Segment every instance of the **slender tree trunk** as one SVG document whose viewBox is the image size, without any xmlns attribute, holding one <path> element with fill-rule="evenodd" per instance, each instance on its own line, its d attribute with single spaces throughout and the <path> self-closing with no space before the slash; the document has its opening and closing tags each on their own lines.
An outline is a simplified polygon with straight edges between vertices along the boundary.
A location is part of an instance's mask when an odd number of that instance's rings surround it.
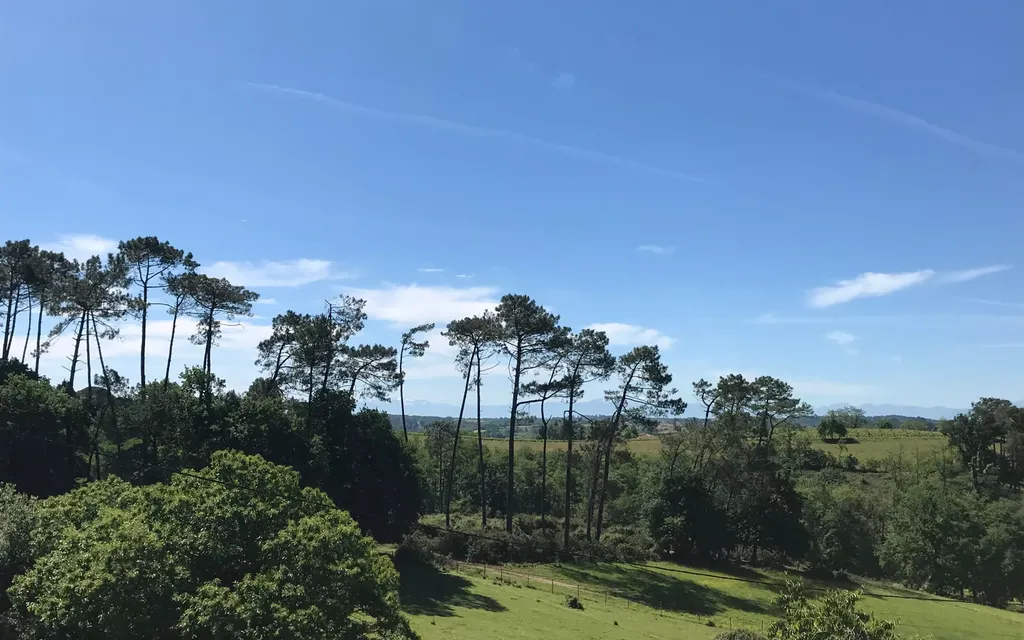
<svg viewBox="0 0 1024 640">
<path fill-rule="evenodd" d="M 93 394 L 93 385 L 91 365 L 91 330 L 88 317 L 84 315 L 84 321 L 86 325 L 85 331 L 86 351 L 87 386 L 88 396 L 91 402 Z"/>
<path fill-rule="evenodd" d="M 38 302 L 39 306 L 39 312 L 37 316 L 36 339 L 35 361 L 34 370 L 36 374 L 38 374 L 41 355 L 41 327 L 43 316 L 44 304 L 44 300 L 41 295 Z"/>
<path fill-rule="evenodd" d="M 607 489 L 607 483 L 610 465 L 610 460 L 614 442 L 621 422 L 622 414 L 625 408 L 629 389 L 639 365 L 635 365 L 624 382 L 622 391 L 607 438 L 604 455 L 604 471 L 598 501 L 598 510 L 595 540 L 600 540 L 602 528 L 603 510 Z"/>
<path fill-rule="evenodd" d="M 207 318 L 207 331 L 205 351 L 204 361 L 205 365 L 205 371 L 208 377 L 212 372 L 212 342 L 214 335 L 214 325 L 213 327 L 214 317 L 212 308 Z M 210 386 L 209 381 L 207 386 Z"/>
<path fill-rule="evenodd" d="M 544 528 L 546 512 L 546 490 L 547 466 L 548 422 L 545 415 L 545 400 L 542 399 L 540 405 L 541 418 L 543 430 L 542 459 L 542 483 L 539 510 L 540 511 L 541 525 L 542 529 Z"/>
<path fill-rule="evenodd" d="M 80 321 L 76 337 L 69 377 L 68 386 L 69 393 L 74 395 L 75 391 L 74 386 L 75 377 L 80 350 L 80 346 L 85 326 L 85 313 L 83 312 Z"/>
<path fill-rule="evenodd" d="M 32 319 L 33 307 L 31 299 L 29 299 L 28 312 L 27 330 L 23 347 L 23 351 L 21 357 L 21 363 L 26 364 L 27 353 L 33 327 L 32 324 Z"/>
<path fill-rule="evenodd" d="M 599 495 L 596 528 L 595 540 L 599 541 L 601 537 L 603 526 L 603 516 L 605 500 L 607 489 L 610 466 L 610 461 L 612 453 L 614 438 L 610 437 L 605 450 L 603 476 Z"/>
<path fill-rule="evenodd" d="M 400 378 L 399 392 L 400 396 L 400 406 L 403 431 L 404 441 L 408 443 L 408 434 L 406 422 L 406 416 L 404 404 L 404 379 L 403 360 L 405 348 L 404 342 L 401 346 L 398 371 Z"/>
<path fill-rule="evenodd" d="M 457 457 L 459 437 L 471 380 L 473 355 L 471 355 L 465 377 L 465 386 L 453 441 L 452 455 L 449 463 L 448 476 L 445 500 L 445 508 L 446 528 L 450 530 L 450 507 L 453 490 L 454 473 Z"/>
<path fill-rule="evenodd" d="M 180 305 L 176 304 L 174 311 L 172 322 L 172 331 L 170 336 L 167 361 L 164 382 L 163 382 L 165 389 L 169 383 L 169 374 L 170 372 L 172 359 L 177 320 L 179 315 Z"/>
<path fill-rule="evenodd" d="M 481 395 L 481 357 L 478 349 L 477 353 L 476 382 L 476 396 L 478 448 L 479 460 L 480 486 L 482 524 L 482 528 L 486 530 L 487 520 L 487 507 L 488 509 L 486 486 L 486 479 L 484 455 L 484 451 L 482 439 Z"/>
<path fill-rule="evenodd" d="M 591 540 L 592 532 L 592 526 L 598 486 L 598 480 L 600 472 L 600 466 L 603 450 L 602 443 L 595 440 L 595 458 L 590 478 L 590 490 L 588 495 L 587 514 L 586 539 Z"/>
<path fill-rule="evenodd" d="M 571 489 L 572 485 L 572 461 L 574 437 L 573 409 L 574 405 L 575 394 L 574 390 L 570 389 L 568 401 L 567 428 L 567 433 L 568 437 L 567 448 L 564 506 L 563 539 L 563 549 L 568 553 L 570 541 L 571 501 L 572 493 Z"/>
<path fill-rule="evenodd" d="M 2 349 L 0 349 L 0 356 L 3 360 L 7 358 L 7 349 L 8 337 L 12 330 L 11 323 L 12 311 L 14 307 L 14 288 L 9 288 L 6 302 L 6 306 L 4 326 L 4 332 L 2 344 Z M 13 271 L 11 274 L 12 279 L 15 277 Z"/>
<path fill-rule="evenodd" d="M 141 339 L 140 362 L 140 388 L 144 391 L 146 383 L 146 353 L 147 331 L 148 307 L 148 282 L 143 284 L 142 316 L 141 321 Z"/>
<path fill-rule="evenodd" d="M 100 361 L 102 374 L 106 391 L 108 395 L 107 400 L 110 407 L 113 424 L 113 428 L 115 435 L 115 444 L 117 448 L 117 454 L 118 464 L 120 467 L 122 454 L 122 442 L 116 410 L 116 400 L 113 393 L 111 384 L 105 364 L 101 346 L 97 324 L 94 315 L 92 321 L 94 333 L 98 336 L 96 340 L 98 356 Z"/>
<path fill-rule="evenodd" d="M 10 309 L 8 309 L 9 326 L 6 326 L 5 333 L 2 358 L 5 360 L 9 358 L 15 335 L 17 318 L 19 311 L 21 295 L 16 295 L 13 303 L 14 309 L 13 314 L 10 314 Z"/>
<path fill-rule="evenodd" d="M 511 533 L 513 526 L 513 517 L 515 508 L 514 483 L 514 454 L 515 434 L 520 384 L 522 361 L 522 346 L 520 341 L 517 345 L 515 369 L 513 383 L 513 393 L 509 429 L 507 482 L 506 491 L 507 495 L 506 502 L 506 531 Z"/>
</svg>

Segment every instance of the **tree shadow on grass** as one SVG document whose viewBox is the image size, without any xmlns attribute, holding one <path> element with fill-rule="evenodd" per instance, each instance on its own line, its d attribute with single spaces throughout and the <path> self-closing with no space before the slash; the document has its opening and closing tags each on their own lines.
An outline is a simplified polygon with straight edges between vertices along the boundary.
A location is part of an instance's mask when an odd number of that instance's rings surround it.
<svg viewBox="0 0 1024 640">
<path fill-rule="evenodd" d="M 656 608 L 705 616 L 709 616 L 732 610 L 739 610 L 752 613 L 768 613 L 764 604 L 755 600 L 732 595 L 723 590 L 667 575 L 661 571 L 637 565 L 625 565 L 603 563 L 582 567 L 564 564 L 558 569 L 565 580 L 578 583 L 587 588 L 600 590 L 616 597 L 625 598 Z"/>
<path fill-rule="evenodd" d="M 407 614 L 445 617 L 456 616 L 455 607 L 478 609 L 494 612 L 504 612 L 508 609 L 493 598 L 472 592 L 473 582 L 464 577 L 443 572 L 431 565 L 412 563 L 403 563 L 400 567 L 400 600 L 402 608 Z"/>
</svg>

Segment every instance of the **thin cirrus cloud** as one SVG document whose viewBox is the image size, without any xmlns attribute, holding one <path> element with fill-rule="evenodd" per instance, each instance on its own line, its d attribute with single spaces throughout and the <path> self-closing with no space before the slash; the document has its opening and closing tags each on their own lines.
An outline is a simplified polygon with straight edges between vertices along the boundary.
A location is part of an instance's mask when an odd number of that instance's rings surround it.
<svg viewBox="0 0 1024 640">
<path fill-rule="evenodd" d="M 1008 264 L 988 266 L 948 272 L 937 272 L 931 269 L 897 273 L 884 273 L 868 272 L 851 279 L 840 281 L 833 285 L 812 289 L 808 297 L 808 305 L 817 309 L 845 303 L 861 298 L 885 296 L 932 281 L 941 284 L 951 284 L 967 282 L 982 277 L 1005 271 L 1011 268 Z"/>
<path fill-rule="evenodd" d="M 337 270 L 333 261 L 317 259 L 298 259 L 283 261 L 241 262 L 218 261 L 199 270 L 212 277 L 225 278 L 234 284 L 250 287 L 295 287 L 330 279 L 342 279 L 352 277 L 351 274 Z"/>
<path fill-rule="evenodd" d="M 637 252 L 650 253 L 656 255 L 668 255 L 674 253 L 675 248 L 670 246 L 654 245 L 641 245 L 636 248 Z"/>
<path fill-rule="evenodd" d="M 432 268 L 424 267 L 418 269 L 419 272 L 424 273 L 439 273 L 444 272 L 444 268 Z"/>
<path fill-rule="evenodd" d="M 861 113 L 918 131 L 949 143 L 971 150 L 979 154 L 1019 161 L 1024 160 L 1024 152 L 982 141 L 952 130 L 934 124 L 918 116 L 884 105 L 849 96 L 833 91 L 790 80 L 784 80 L 783 84 L 803 93 L 839 106 L 848 110 Z"/>
<path fill-rule="evenodd" d="M 678 340 L 668 336 L 655 329 L 622 323 L 595 323 L 586 328 L 604 332 L 608 337 L 610 344 L 614 346 L 629 346 L 651 344 L 667 349 L 673 346 Z"/>
<path fill-rule="evenodd" d="M 415 125 L 471 137 L 508 141 L 588 161 L 601 163 L 640 172 L 658 175 L 684 181 L 707 182 L 702 178 L 671 169 L 615 155 L 554 142 L 513 131 L 467 124 L 426 115 L 389 111 L 365 106 L 340 100 L 320 93 L 268 84 L 247 82 L 243 85 L 253 89 L 315 101 L 342 112 L 396 122 Z"/>
</svg>

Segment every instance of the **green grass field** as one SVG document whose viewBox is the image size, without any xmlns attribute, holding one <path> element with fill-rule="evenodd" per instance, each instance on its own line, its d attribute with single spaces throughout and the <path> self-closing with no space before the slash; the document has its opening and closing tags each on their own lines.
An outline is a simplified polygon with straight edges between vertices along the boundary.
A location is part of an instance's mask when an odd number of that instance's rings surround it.
<svg viewBox="0 0 1024 640">
<path fill-rule="evenodd" d="M 426 640 L 467 640 L 479 638 L 567 638 L 573 640 L 644 638 L 656 639 L 712 638 L 726 628 L 741 627 L 759 630 L 771 622 L 774 588 L 784 577 L 775 572 L 743 570 L 727 573 L 686 568 L 665 563 L 638 565 L 608 563 L 591 565 L 534 565 L 489 569 L 485 578 L 478 567 L 461 566 L 455 571 L 445 572 L 422 566 L 407 567 L 402 572 L 402 604 L 416 631 Z M 881 618 L 898 620 L 900 632 L 908 636 L 931 636 L 934 640 L 1024 638 L 1024 614 L 937 598 L 926 594 L 868 582 L 859 585 L 865 592 L 861 607 Z M 566 595 L 578 593 L 586 609 L 581 612 L 565 605 Z M 825 588 L 823 583 L 810 583 L 815 588 Z"/>
<path fill-rule="evenodd" d="M 942 434 L 937 432 L 869 429 L 858 429 L 850 434 L 857 441 L 845 444 L 845 453 L 852 455 L 862 462 L 869 460 L 879 460 L 901 453 L 910 456 L 929 454 L 940 450 L 947 446 L 947 438 Z M 661 450 L 661 441 L 656 437 L 647 436 L 628 441 L 627 446 L 636 455 L 655 455 Z M 815 431 L 808 429 L 805 434 L 815 448 L 840 455 L 841 449 L 839 444 L 822 442 Z M 516 451 L 532 450 L 540 452 L 543 442 L 535 439 L 520 439 L 516 441 Z M 501 450 L 507 450 L 507 440 L 499 438 L 484 438 L 485 446 Z M 565 451 L 568 445 L 565 441 L 549 440 L 548 451 Z"/>
</svg>

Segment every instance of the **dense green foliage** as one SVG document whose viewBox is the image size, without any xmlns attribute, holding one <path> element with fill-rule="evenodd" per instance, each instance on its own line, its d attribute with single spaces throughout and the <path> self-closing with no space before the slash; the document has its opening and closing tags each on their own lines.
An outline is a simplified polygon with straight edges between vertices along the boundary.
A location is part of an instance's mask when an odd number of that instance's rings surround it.
<svg viewBox="0 0 1024 640">
<path fill-rule="evenodd" d="M 111 477 L 40 503 L 31 544 L 34 559 L 29 569 L 15 579 L 10 592 L 17 629 L 24 638 L 221 638 L 321 638 L 410 637 L 410 633 L 398 610 L 398 576 L 387 557 L 376 554 L 373 540 L 361 536 L 353 520 L 320 491 L 300 487 L 298 473 L 254 457 L 219 451 L 205 470 L 175 475 L 170 483 L 137 487 Z"/>
</svg>

